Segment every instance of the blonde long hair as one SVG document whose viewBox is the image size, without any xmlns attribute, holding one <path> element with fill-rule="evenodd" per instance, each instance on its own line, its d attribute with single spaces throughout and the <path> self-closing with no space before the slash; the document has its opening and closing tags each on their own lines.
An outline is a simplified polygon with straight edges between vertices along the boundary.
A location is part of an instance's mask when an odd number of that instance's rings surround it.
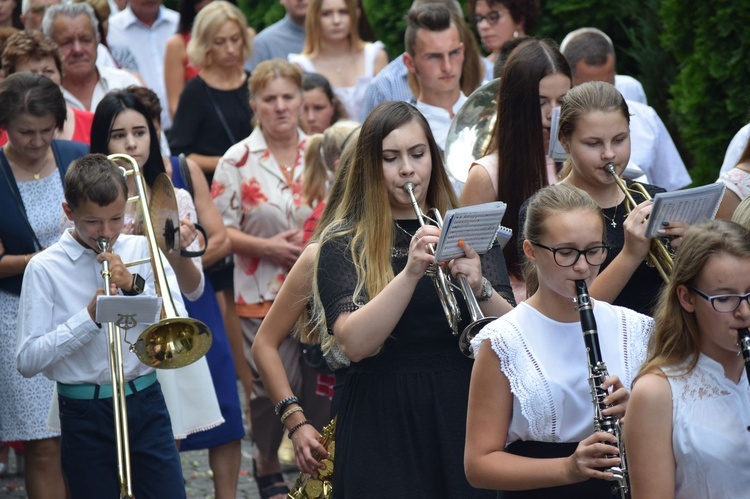
<svg viewBox="0 0 750 499">
<path fill-rule="evenodd" d="M 302 54 L 312 57 L 316 56 L 320 50 L 322 37 L 320 20 L 323 0 L 309 0 L 305 21 L 305 40 Z M 359 9 L 357 0 L 343 0 L 349 13 L 350 21 L 350 33 L 348 37 L 350 48 L 353 52 L 358 52 L 363 49 L 365 42 L 360 38 L 359 31 Z"/>
<path fill-rule="evenodd" d="M 357 122 L 345 120 L 333 124 L 322 133 L 310 136 L 307 141 L 304 160 L 305 168 L 302 177 L 302 194 L 303 202 L 312 207 L 326 197 L 327 186 L 336 169 L 335 164 L 339 160 L 344 143 L 354 130 L 360 126 Z"/>
<path fill-rule="evenodd" d="M 663 367 L 676 365 L 693 356 L 683 375 L 689 373 L 696 366 L 700 350 L 700 333 L 693 313 L 687 312 L 679 302 L 677 291 L 678 286 L 691 286 L 710 258 L 723 254 L 729 255 L 739 258 L 750 258 L 750 232 L 737 223 L 721 220 L 716 220 L 690 227 L 686 233 L 675 258 L 673 270 L 668 283 L 663 287 L 656 307 L 654 332 L 649 342 L 648 354 L 634 382 L 642 375 Z"/>
<path fill-rule="evenodd" d="M 391 254 L 394 238 L 394 224 L 383 172 L 382 141 L 393 131 L 411 122 L 419 124 L 427 138 L 432 162 L 432 171 L 426 198 L 427 205 L 443 212 L 459 205 L 443 165 L 439 148 L 424 117 L 414 106 L 402 101 L 387 101 L 375 107 L 363 124 L 357 141 L 355 154 L 344 181 L 345 188 L 341 202 L 332 215 L 331 223 L 323 229 L 320 238 L 321 244 L 344 237 L 357 274 L 357 284 L 354 294 L 354 302 L 360 305 L 378 294 L 394 277 L 391 261 Z M 325 312 L 318 290 L 318 259 L 316 261 L 313 277 L 313 320 L 319 328 L 326 327 Z"/>
</svg>

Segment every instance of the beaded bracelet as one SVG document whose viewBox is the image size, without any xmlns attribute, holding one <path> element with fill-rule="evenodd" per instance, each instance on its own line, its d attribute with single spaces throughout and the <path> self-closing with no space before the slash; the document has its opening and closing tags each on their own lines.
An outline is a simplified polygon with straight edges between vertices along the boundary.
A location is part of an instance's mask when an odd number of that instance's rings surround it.
<svg viewBox="0 0 750 499">
<path fill-rule="evenodd" d="M 290 396 L 284 398 L 277 403 L 274 409 L 276 415 L 278 416 L 284 409 L 290 405 L 298 402 L 298 398 L 295 396 Z"/>
<path fill-rule="evenodd" d="M 285 420 L 294 413 L 296 412 L 303 411 L 303 409 L 301 406 L 297 406 L 291 409 L 290 409 L 281 416 L 281 423 L 284 424 Z"/>
<path fill-rule="evenodd" d="M 291 439 L 293 435 L 297 430 L 306 425 L 312 425 L 312 423 L 310 420 L 306 420 L 302 422 L 301 422 L 296 425 L 291 429 L 288 432 L 288 438 Z"/>
</svg>

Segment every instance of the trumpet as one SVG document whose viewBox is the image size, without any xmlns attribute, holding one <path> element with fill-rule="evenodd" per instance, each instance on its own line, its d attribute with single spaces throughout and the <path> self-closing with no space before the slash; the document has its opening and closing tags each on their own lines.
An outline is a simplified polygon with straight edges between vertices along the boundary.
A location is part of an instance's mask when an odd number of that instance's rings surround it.
<svg viewBox="0 0 750 499">
<path fill-rule="evenodd" d="M 429 266 L 426 274 L 432 278 L 446 318 L 454 335 L 458 335 L 461 318 L 461 312 L 459 308 L 450 278 L 450 274 L 446 271 L 445 267 L 437 263 L 433 263 Z M 481 310 L 465 275 L 459 273 L 458 278 L 459 285 L 470 314 L 471 323 L 462 330 L 459 340 L 459 347 L 462 353 L 469 358 L 473 358 L 470 346 L 471 341 L 484 326 L 496 319 L 496 317 L 485 317 Z M 402 189 L 409 195 L 412 206 L 421 226 L 426 226 L 426 217 L 419 206 L 414 193 L 414 185 L 411 181 L 403 185 Z M 431 219 L 441 229 L 443 222 L 442 217 L 437 209 L 433 208 L 429 212 L 433 215 Z M 434 254 L 435 250 L 433 246 L 429 245 L 430 251 Z"/>
<path fill-rule="evenodd" d="M 671 273 L 673 268 L 673 258 L 672 254 L 663 241 L 659 238 L 653 238 L 651 241 L 651 247 L 646 260 L 648 266 L 655 268 L 665 282 L 668 282 Z M 636 192 L 646 200 L 652 200 L 651 196 L 641 184 L 635 182 L 629 188 L 625 181 L 617 175 L 614 163 L 606 163 L 605 170 L 614 178 L 617 185 L 624 194 L 626 201 L 626 213 L 630 213 L 634 209 L 637 204 L 632 196 L 632 192 Z"/>
</svg>

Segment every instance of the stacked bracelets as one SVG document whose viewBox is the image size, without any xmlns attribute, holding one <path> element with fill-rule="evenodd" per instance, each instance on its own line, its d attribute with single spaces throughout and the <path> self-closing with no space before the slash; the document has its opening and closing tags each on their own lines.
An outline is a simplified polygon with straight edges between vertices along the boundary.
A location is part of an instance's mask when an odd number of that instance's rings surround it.
<svg viewBox="0 0 750 499">
<path fill-rule="evenodd" d="M 300 402 L 296 396 L 290 396 L 284 398 L 278 402 L 274 408 L 275 413 L 277 416 L 288 407 L 293 404 L 297 404 Z"/>
<path fill-rule="evenodd" d="M 281 414 L 280 418 L 283 426 L 286 419 L 295 413 L 303 411 L 303 408 L 299 404 L 298 398 L 294 396 L 290 396 L 284 398 L 278 402 L 274 408 L 274 410 L 277 416 Z M 288 431 L 288 436 L 291 440 L 293 434 L 301 427 L 313 423 L 309 420 L 306 420 L 297 424 Z M 286 410 L 289 406 L 297 403 L 297 406 L 290 409 Z"/>
</svg>

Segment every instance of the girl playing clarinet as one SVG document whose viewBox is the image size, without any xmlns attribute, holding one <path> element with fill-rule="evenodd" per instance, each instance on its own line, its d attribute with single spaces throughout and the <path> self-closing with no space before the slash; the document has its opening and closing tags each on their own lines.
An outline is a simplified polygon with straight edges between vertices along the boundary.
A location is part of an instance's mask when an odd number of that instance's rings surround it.
<svg viewBox="0 0 750 499">
<path fill-rule="evenodd" d="M 576 281 L 583 281 L 590 287 L 608 253 L 601 209 L 589 195 L 574 187 L 560 184 L 540 189 L 529 201 L 523 235 L 523 251 L 527 261 L 525 275 L 531 296 L 506 315 L 487 326 L 472 342 L 476 357 L 470 386 L 465 457 L 466 476 L 474 487 L 501 490 L 503 498 L 609 498 L 613 472 L 601 470 L 621 466 L 617 438 L 612 434 L 594 431 L 594 408 L 590 395 L 588 362 L 579 313 L 573 300 L 576 296 Z M 612 374 L 600 386 L 605 391 L 603 417 L 617 419 L 624 415 L 629 395 L 628 388 L 645 354 L 653 319 L 630 310 L 591 299 L 603 359 Z"/>
<path fill-rule="evenodd" d="M 739 330 L 750 326 L 750 232 L 733 222 L 714 221 L 688 229 L 677 255 L 670 281 L 662 291 L 655 319 L 655 327 L 647 358 L 637 377 L 628 410 L 626 443 L 634 498 L 685 499 L 732 499 L 747 498 L 750 487 L 750 389 L 738 339 Z"/>
</svg>

